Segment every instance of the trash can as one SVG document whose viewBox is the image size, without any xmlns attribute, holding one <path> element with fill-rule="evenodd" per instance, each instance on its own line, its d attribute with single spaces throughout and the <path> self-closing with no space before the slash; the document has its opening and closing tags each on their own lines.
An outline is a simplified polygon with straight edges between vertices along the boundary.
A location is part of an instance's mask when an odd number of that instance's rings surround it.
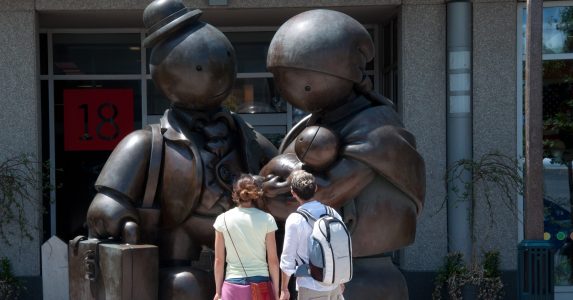
<svg viewBox="0 0 573 300">
<path fill-rule="evenodd" d="M 518 247 L 518 298 L 523 300 L 530 299 L 541 300 L 550 299 L 554 299 L 554 247 L 552 243 L 547 241 L 533 240 L 523 240 Z"/>
</svg>

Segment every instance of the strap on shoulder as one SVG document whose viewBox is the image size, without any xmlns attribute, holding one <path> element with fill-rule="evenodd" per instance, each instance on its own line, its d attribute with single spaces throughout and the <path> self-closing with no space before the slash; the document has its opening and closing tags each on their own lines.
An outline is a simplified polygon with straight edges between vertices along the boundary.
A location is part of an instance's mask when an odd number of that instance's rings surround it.
<svg viewBox="0 0 573 300">
<path fill-rule="evenodd" d="M 314 221 L 315 223 L 316 219 L 308 210 L 300 208 L 299 208 L 294 212 L 303 216 L 305 219 L 309 224 L 312 228 L 314 225 Z"/>
<path fill-rule="evenodd" d="M 334 217 L 335 215 L 332 208 L 326 205 L 325 206 L 326 210 L 326 214 L 329 216 Z"/>
</svg>

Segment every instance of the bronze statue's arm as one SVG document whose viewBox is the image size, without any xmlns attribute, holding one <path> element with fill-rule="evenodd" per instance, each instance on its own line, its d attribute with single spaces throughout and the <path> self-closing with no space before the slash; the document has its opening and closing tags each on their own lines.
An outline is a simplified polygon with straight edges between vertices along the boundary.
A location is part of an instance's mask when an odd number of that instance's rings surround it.
<svg viewBox="0 0 573 300">
<path fill-rule="evenodd" d="M 139 223 L 139 215 L 134 203 L 142 198 L 145 187 L 145 183 L 151 148 L 151 132 L 147 130 L 137 130 L 124 138 L 114 150 L 108 159 L 95 184 L 98 193 L 92 201 L 87 213 L 87 221 L 90 237 L 99 238 L 125 238 L 133 235 L 133 223 Z M 126 228 L 127 222 L 133 222 Z"/>
<path fill-rule="evenodd" d="M 99 192 L 92 201 L 88 210 L 87 219 L 89 231 L 89 238 L 107 239 L 108 238 L 121 239 L 126 242 L 136 244 L 138 240 L 139 233 L 132 227 L 139 223 L 139 216 L 137 211 L 132 203 L 124 198 L 109 190 L 105 192 Z M 129 221 L 132 226 L 125 226 Z"/>
<path fill-rule="evenodd" d="M 338 160 L 325 175 L 315 174 L 317 180 L 318 188 L 315 198 L 323 203 L 336 208 L 340 208 L 349 200 L 354 199 L 373 178 L 375 174 L 373 169 L 360 161 L 344 157 Z"/>
</svg>

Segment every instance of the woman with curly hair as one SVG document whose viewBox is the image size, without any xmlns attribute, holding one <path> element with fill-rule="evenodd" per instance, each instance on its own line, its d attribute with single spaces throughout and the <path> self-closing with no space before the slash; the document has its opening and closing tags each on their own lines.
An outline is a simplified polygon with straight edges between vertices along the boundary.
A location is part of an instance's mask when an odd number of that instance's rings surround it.
<svg viewBox="0 0 573 300">
<path fill-rule="evenodd" d="M 215 243 L 215 255 L 214 270 L 216 289 L 215 300 L 252 300 L 261 296 L 266 299 L 278 299 L 279 286 L 279 263 L 276 249 L 275 234 L 277 227 L 275 220 L 271 215 L 259 209 L 257 204 L 262 202 L 263 193 L 261 182 L 255 176 L 244 174 L 233 184 L 233 200 L 237 206 L 218 216 L 213 226 L 216 230 Z M 225 261 L 228 265 L 224 271 Z M 260 292 L 254 292 L 253 288 Z"/>
</svg>

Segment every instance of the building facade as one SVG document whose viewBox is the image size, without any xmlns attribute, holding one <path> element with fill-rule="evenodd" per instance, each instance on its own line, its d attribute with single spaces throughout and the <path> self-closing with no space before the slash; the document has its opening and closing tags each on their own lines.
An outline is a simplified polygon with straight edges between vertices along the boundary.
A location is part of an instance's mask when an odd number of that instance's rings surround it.
<svg viewBox="0 0 573 300">
<path fill-rule="evenodd" d="M 525 4 L 514 0 L 475 0 L 470 3 L 468 48 L 449 48 L 448 3 L 442 0 L 366 0 L 339 1 L 185 0 L 187 7 L 203 9 L 203 20 L 222 30 L 232 42 L 237 52 L 238 78 L 233 92 L 224 104 L 238 113 L 276 144 L 302 115 L 281 98 L 265 65 L 266 51 L 276 29 L 290 17 L 308 9 L 325 8 L 344 12 L 365 25 L 376 43 L 377 56 L 366 68 L 377 90 L 394 101 L 406 127 L 416 136 L 418 149 L 426 161 L 426 197 L 424 210 L 419 219 L 415 243 L 395 255 L 397 264 L 405 273 L 413 299 L 429 299 L 433 286 L 433 277 L 451 247 L 449 240 L 448 213 L 444 207 L 447 191 L 444 179 L 447 163 L 448 143 L 462 143 L 448 137 L 447 123 L 452 113 L 465 112 L 471 122 L 469 128 L 471 156 L 475 159 L 494 151 L 519 160 L 523 155 L 523 109 Z M 29 208 L 28 221 L 41 229 L 30 239 L 13 235 L 16 247 L 0 246 L 0 255 L 10 258 L 16 275 L 26 279 L 31 300 L 41 296 L 41 244 L 54 235 L 65 241 L 85 232 L 85 212 L 95 193 L 93 184 L 117 140 L 122 137 L 117 132 L 127 132 L 157 121 L 169 103 L 152 84 L 148 66 L 149 52 L 142 45 L 146 34 L 141 15 L 150 0 L 87 1 L 83 0 L 0 0 L 0 102 L 4 129 L 0 133 L 0 157 L 29 152 L 38 160 L 50 162 L 50 183 L 55 187 L 43 201 L 45 213 Z M 545 1 L 543 35 L 545 144 L 547 149 L 544 178 L 546 239 L 555 242 L 556 249 L 565 247 L 572 237 L 571 208 L 573 204 L 571 162 L 573 134 L 573 88 L 571 78 L 573 63 L 573 1 Z M 515 205 L 508 208 L 502 200 L 494 199 L 492 210 L 478 196 L 476 209 L 477 244 L 480 251 L 498 250 L 507 285 L 506 296 L 516 298 L 517 245 L 523 238 L 522 199 L 516 192 L 513 198 Z M 556 297 L 572 297 L 573 289 L 567 255 L 556 251 Z M 467 58 L 458 72 L 451 68 L 456 62 L 453 51 Z M 117 99 L 112 105 L 101 97 Z M 549 125 L 561 120 L 560 127 Z"/>
</svg>

